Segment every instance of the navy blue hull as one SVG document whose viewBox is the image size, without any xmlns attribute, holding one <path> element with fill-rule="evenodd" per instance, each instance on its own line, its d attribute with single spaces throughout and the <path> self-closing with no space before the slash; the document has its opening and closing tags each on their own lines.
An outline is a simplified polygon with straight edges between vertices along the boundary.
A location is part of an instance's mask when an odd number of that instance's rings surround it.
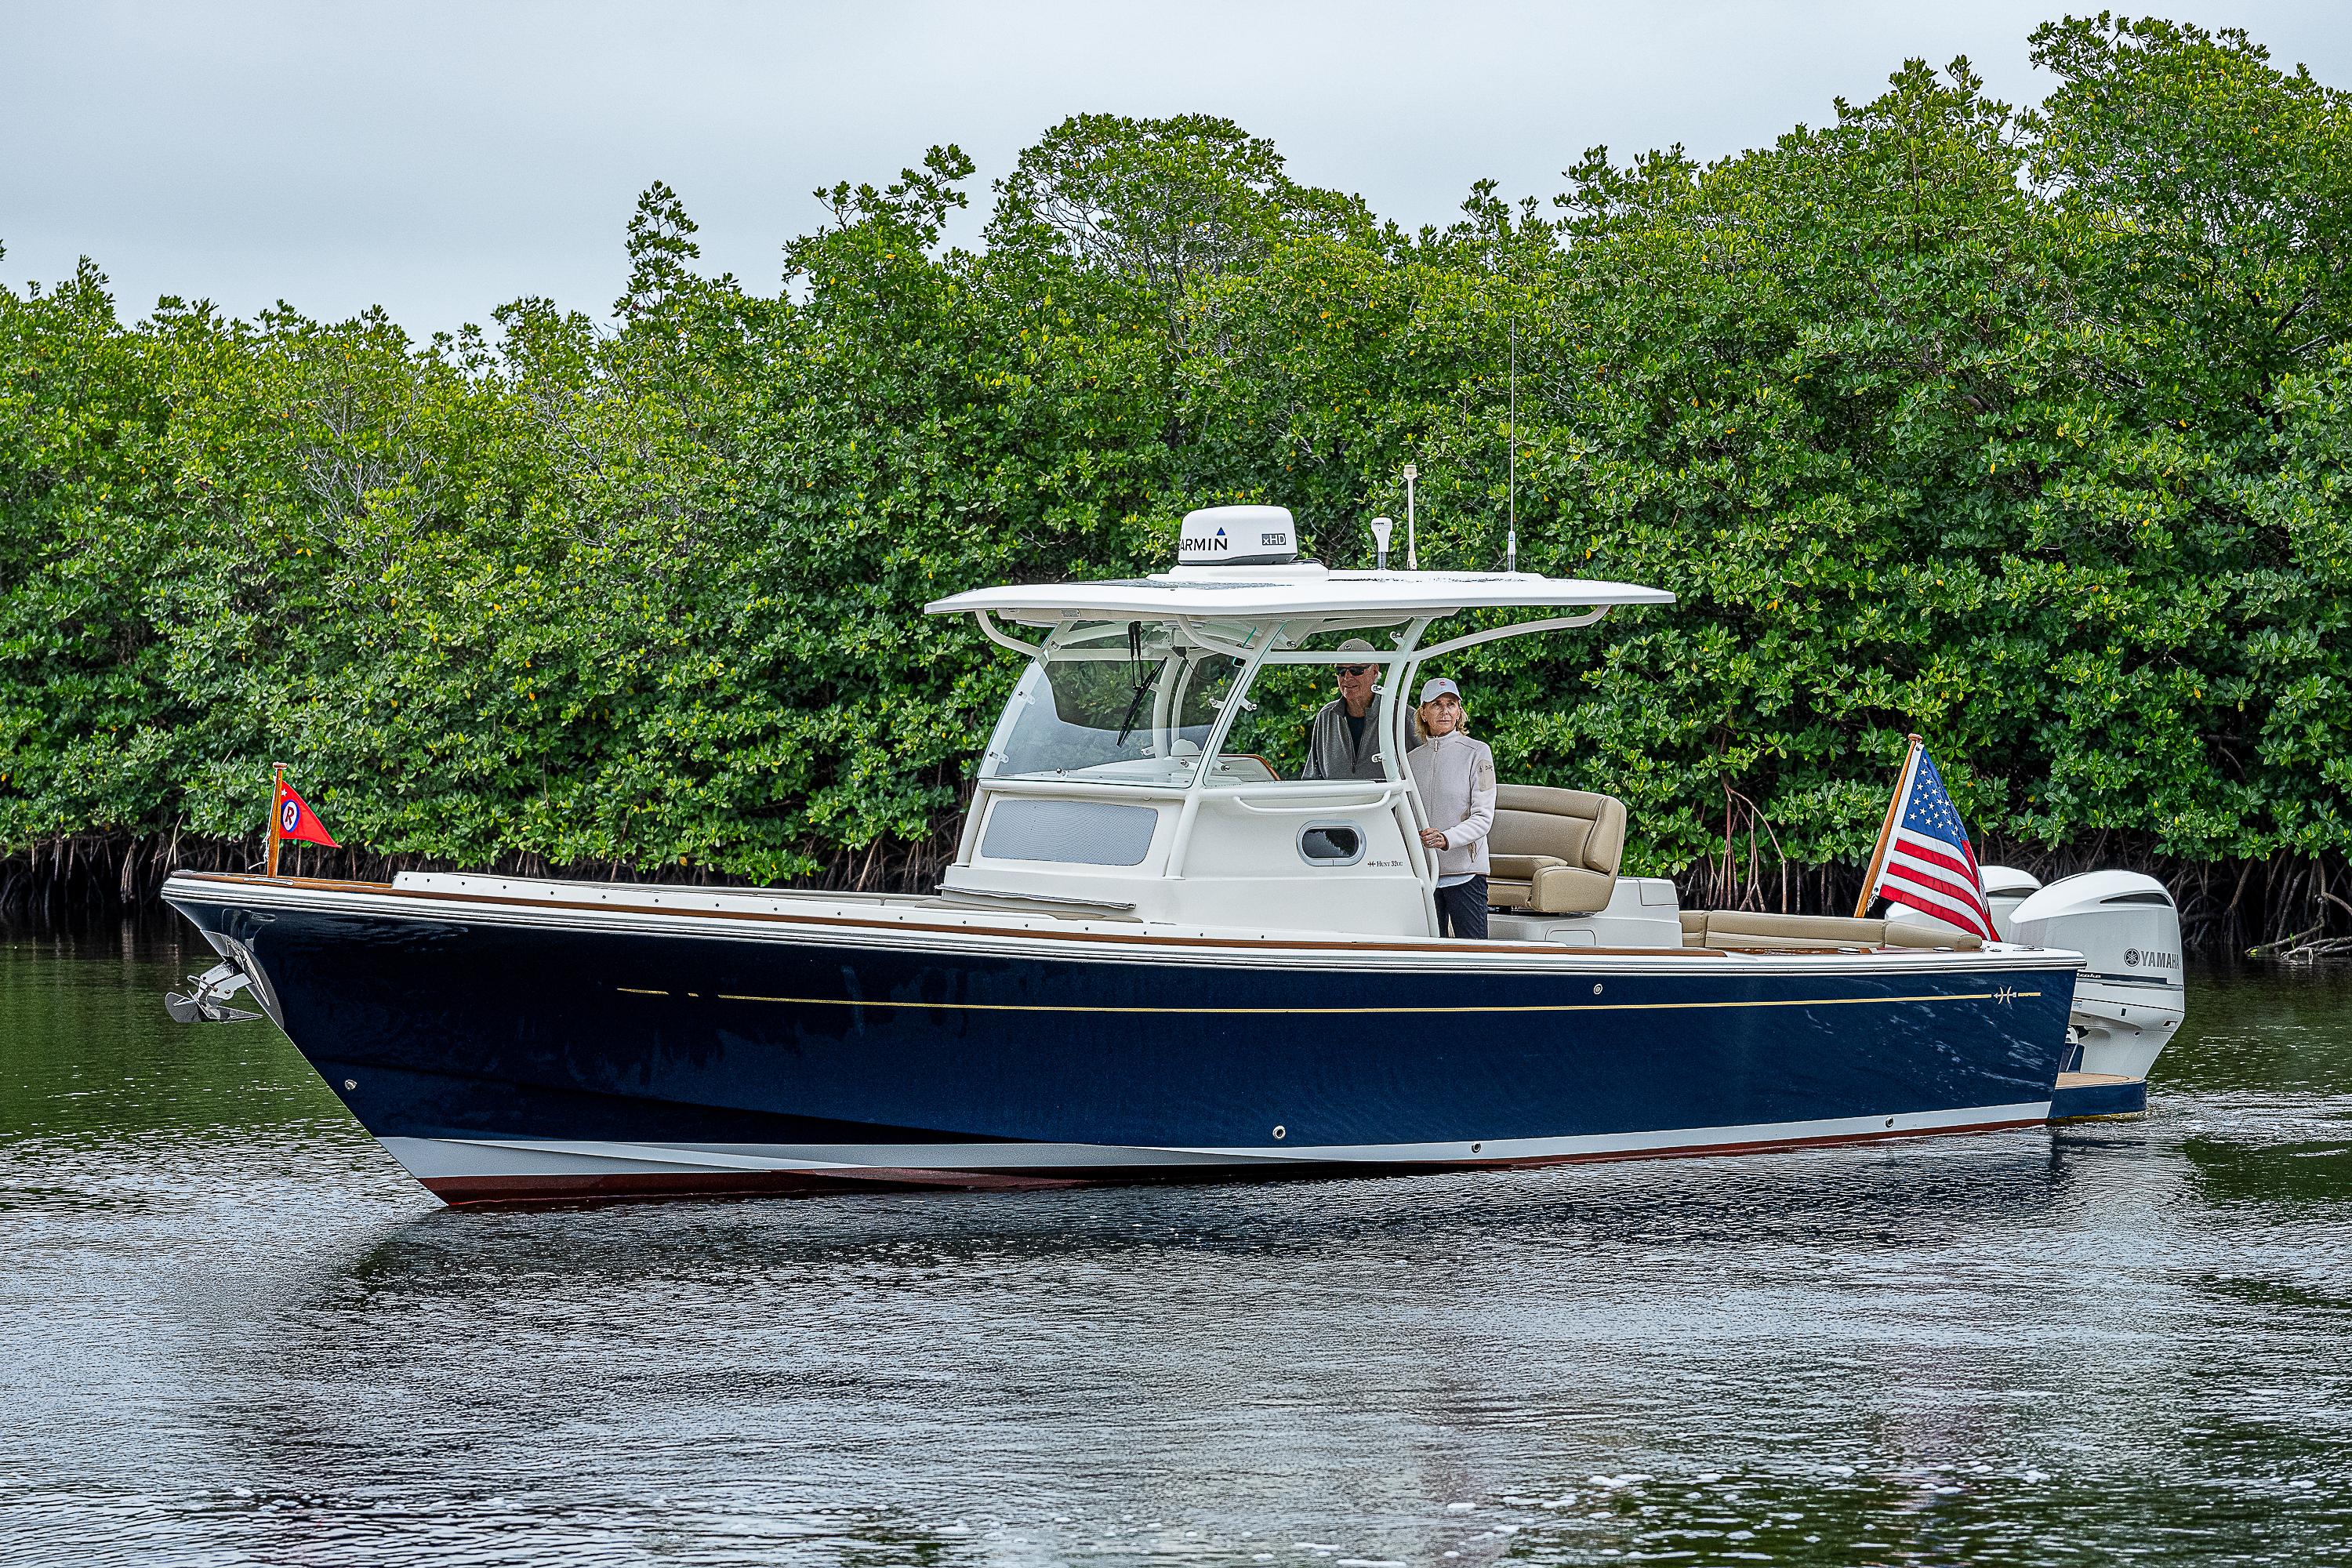
<svg viewBox="0 0 2352 1568">
<path fill-rule="evenodd" d="M 2147 1110 L 2147 1080 L 2111 1075 L 2063 1072 L 2054 1091 L 2050 1118 L 2052 1121 L 2121 1119 L 2143 1115 Z"/>
<path fill-rule="evenodd" d="M 174 889 L 172 900 L 200 926 L 237 938 L 259 964 L 284 1029 L 366 1127 L 389 1143 L 820 1150 L 926 1148 L 924 1180 L 982 1170 L 1002 1176 L 1204 1174 L 1264 1157 L 1262 1175 L 1371 1160 L 1393 1166 L 1579 1156 L 1578 1141 L 1725 1130 L 1618 1152 L 1654 1152 L 1876 1131 L 2005 1124 L 2050 1100 L 2064 1047 L 2072 969 L 1941 967 L 1873 973 L 1828 959 L 1813 973 L 1759 973 L 1717 958 L 1672 965 L 1546 962 L 1512 972 L 1401 973 L 1372 950 L 1302 967 L 1151 960 L 1129 942 L 1079 959 L 861 944 L 853 936 L 651 932 L 467 920 L 432 910 L 268 910 Z M 811 1171 L 573 1171 L 551 1153 L 547 1179 L 422 1175 L 458 1200 L 770 1185 Z M 830 1152 L 798 1164 L 844 1163 L 864 1177 L 907 1174 L 908 1157 L 839 1161 Z M 1214 1151 L 1171 1168 L 1115 1151 Z"/>
</svg>

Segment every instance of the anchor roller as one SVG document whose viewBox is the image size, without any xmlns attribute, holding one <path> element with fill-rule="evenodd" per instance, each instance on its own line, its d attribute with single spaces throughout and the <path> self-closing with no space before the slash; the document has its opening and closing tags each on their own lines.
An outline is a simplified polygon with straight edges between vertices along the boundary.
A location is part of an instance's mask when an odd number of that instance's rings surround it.
<svg viewBox="0 0 2352 1568">
<path fill-rule="evenodd" d="M 173 1020 L 180 1023 L 253 1021 L 264 1015 L 226 1005 L 229 998 L 250 984 L 250 977 L 232 960 L 226 959 L 203 974 L 190 977 L 191 989 L 188 994 L 165 993 L 164 1005 Z"/>
</svg>

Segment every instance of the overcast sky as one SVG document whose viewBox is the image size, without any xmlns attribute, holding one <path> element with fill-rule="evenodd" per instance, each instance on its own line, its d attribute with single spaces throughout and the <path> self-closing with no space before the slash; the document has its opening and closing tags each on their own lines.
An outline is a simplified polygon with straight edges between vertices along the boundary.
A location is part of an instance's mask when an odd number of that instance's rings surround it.
<svg viewBox="0 0 2352 1568">
<path fill-rule="evenodd" d="M 1906 57 L 1969 57 L 1997 93 L 2021 103 L 2041 96 L 2025 39 L 2057 0 L 1983 0 L 1932 5 L 1770 3 L 1321 4 L 697 4 L 122 5 L 0 0 L 0 278 L 55 280 L 87 253 L 110 276 L 128 315 L 173 292 L 247 314 L 280 298 L 314 316 L 339 317 L 379 302 L 415 331 L 454 327 L 525 292 L 603 314 L 621 286 L 623 230 L 636 192 L 656 177 L 676 185 L 699 225 L 706 266 L 772 290 L 783 242 L 821 217 L 810 191 L 838 179 L 885 181 L 932 143 L 956 141 L 979 163 L 974 213 L 1021 148 L 1071 112 L 1218 112 L 1277 142 L 1298 180 L 1362 193 L 1380 215 L 1413 226 L 1449 218 L 1475 178 L 1549 197 L 1582 148 L 1606 142 L 1620 155 L 1678 141 L 1706 158 L 1765 142 L 1797 121 L 1825 123 L 1837 96 L 1867 100 Z M 2352 4 L 2345 0 L 2200 0 L 2168 14 L 2249 29 L 2284 65 L 2305 61 L 2324 81 L 2352 87 Z"/>
</svg>

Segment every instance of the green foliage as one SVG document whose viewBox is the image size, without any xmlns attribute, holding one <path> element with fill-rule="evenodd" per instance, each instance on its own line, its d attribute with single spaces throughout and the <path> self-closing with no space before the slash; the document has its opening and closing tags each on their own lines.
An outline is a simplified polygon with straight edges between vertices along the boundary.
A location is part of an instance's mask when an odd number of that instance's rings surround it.
<svg viewBox="0 0 2352 1568">
<path fill-rule="evenodd" d="M 1089 113 L 1064 121 L 1020 156 L 1013 173 L 998 185 L 999 201 L 986 234 L 990 248 L 1057 255 L 1078 268 L 1171 304 L 1197 282 L 1258 265 L 1278 246 L 1306 235 L 1363 237 L 1372 223 L 1360 198 L 1299 186 L 1283 173 L 1283 161 L 1270 142 L 1250 136 L 1232 121 L 1202 114 L 1144 121 Z"/>
<path fill-rule="evenodd" d="M 698 274 L 694 223 L 668 186 L 649 187 L 627 227 L 629 280 L 608 324 L 525 299 L 464 333 L 415 344 L 379 314 L 330 325 L 281 310 L 245 322 L 173 300 L 126 323 L 90 266 L 54 289 L 0 290 L 0 844 L 15 850 L 74 833 L 245 835 L 260 824 L 269 761 L 285 759 L 346 842 L 466 864 L 516 855 L 778 879 L 936 853 L 1013 668 L 969 627 L 923 616 L 929 600 L 990 582 L 1128 574 L 1165 564 L 1181 512 L 1216 500 L 1286 503 L 1325 560 L 1363 563 L 1372 513 L 1402 514 L 1402 465 L 1418 462 L 1424 564 L 1501 564 L 1511 342 L 1518 351 L 1517 510 L 1524 567 L 1668 586 L 1675 609 L 1621 613 L 1598 634 L 1492 645 L 1453 669 L 1509 776 L 1612 790 L 1632 805 L 1635 864 L 1674 870 L 1720 851 L 1727 816 L 1755 813 L 1799 864 L 1865 855 L 1907 730 L 1923 731 L 1981 835 L 2050 847 L 2120 832 L 2166 856 L 2216 861 L 2352 848 L 2352 104 L 2235 33 L 2105 17 L 2051 24 L 2032 42 L 2057 89 L 2026 113 L 1988 99 L 1968 65 L 1906 64 L 1879 98 L 1722 163 L 1589 153 L 1550 210 L 1476 185 L 1454 226 L 1406 236 L 1351 198 L 1296 184 L 1273 147 L 1220 119 L 1077 116 L 1049 132 L 999 184 L 981 249 L 942 246 L 975 167 L 950 146 L 886 184 L 835 185 L 825 225 L 790 244 L 779 294 Z"/>
</svg>

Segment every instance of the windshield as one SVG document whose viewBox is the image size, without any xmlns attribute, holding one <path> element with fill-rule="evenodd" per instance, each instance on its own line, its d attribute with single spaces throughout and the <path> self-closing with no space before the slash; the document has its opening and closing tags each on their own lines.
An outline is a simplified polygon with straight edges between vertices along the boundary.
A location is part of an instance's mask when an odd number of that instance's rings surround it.
<svg viewBox="0 0 2352 1568">
<path fill-rule="evenodd" d="M 1044 658 L 1031 664 L 1009 702 L 982 763 L 982 776 L 1002 778 L 1080 776 L 1096 781 L 1182 785 L 1190 783 L 1242 662 L 1229 655 L 1186 645 L 1166 626 L 1138 622 L 1084 626 L 1055 638 Z"/>
<path fill-rule="evenodd" d="M 1248 772 L 1253 763 L 1259 777 L 1292 781 L 1310 777 L 1310 745 L 1317 712 L 1334 697 L 1333 678 L 1328 667 L 1290 666 L 1263 668 L 1244 699 L 1242 710 L 1221 746 L 1220 768 L 1223 773 Z M 1365 756 L 1377 756 L 1381 749 L 1376 728 L 1372 740 L 1362 750 Z"/>
<path fill-rule="evenodd" d="M 1390 758 L 1385 695 L 1391 675 L 1379 648 L 1363 634 L 1391 629 L 1344 624 L 1298 634 L 1294 623 L 1277 647 L 1291 646 L 1283 661 L 1262 663 L 1220 745 L 1218 778 L 1274 780 L 1324 787 L 1336 781 L 1379 782 L 1403 774 Z M 1392 651 L 1402 634 L 1384 637 Z"/>
</svg>

